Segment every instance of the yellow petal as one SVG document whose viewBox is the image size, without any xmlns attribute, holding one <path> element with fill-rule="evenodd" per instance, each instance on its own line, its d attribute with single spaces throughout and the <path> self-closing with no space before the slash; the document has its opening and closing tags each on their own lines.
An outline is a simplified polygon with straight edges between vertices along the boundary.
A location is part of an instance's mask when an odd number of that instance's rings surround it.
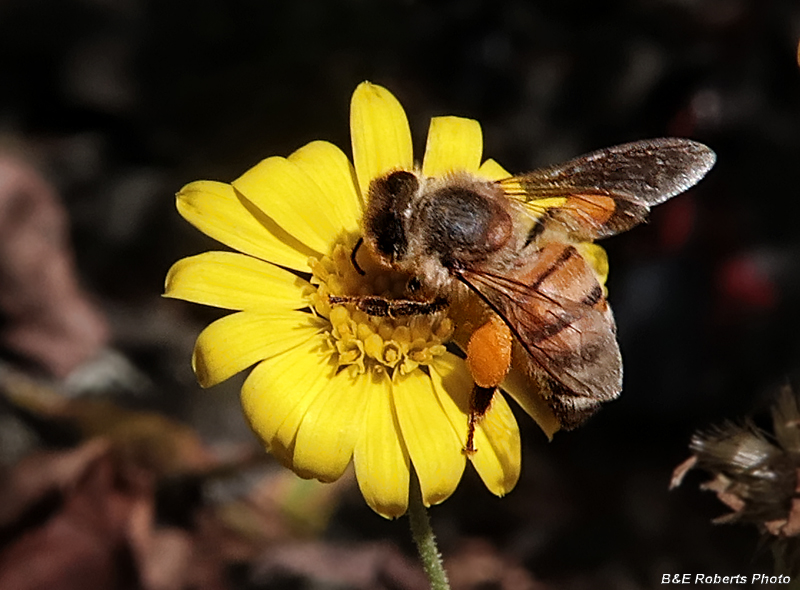
<svg viewBox="0 0 800 590">
<path fill-rule="evenodd" d="M 336 196 L 326 195 L 318 185 L 297 165 L 285 158 L 279 157 L 271 157 L 262 161 L 232 182 L 233 187 L 257 208 L 292 236 L 309 247 L 319 252 L 328 253 L 335 240 L 345 229 L 339 222 L 330 200 Z"/>
<path fill-rule="evenodd" d="M 479 169 L 483 147 L 481 126 L 476 120 L 449 116 L 432 118 L 429 129 L 422 169 L 423 174 L 427 176 L 441 176 L 456 171 L 465 171 L 473 173 Z"/>
<path fill-rule="evenodd" d="M 337 146 L 325 141 L 314 141 L 295 151 L 287 158 L 316 183 L 326 197 L 331 215 L 339 227 L 350 232 L 355 232 L 359 229 L 363 210 L 361 198 L 356 185 L 355 172 L 347 157 Z"/>
<path fill-rule="evenodd" d="M 370 182 L 375 178 L 393 169 L 411 170 L 413 166 L 413 152 L 410 128 L 403 108 L 394 96 L 383 87 L 364 81 L 355 90 L 351 101 L 350 122 L 353 157 L 357 179 L 362 195 L 366 196 Z"/>
<path fill-rule="evenodd" d="M 218 384 L 255 363 L 292 349 L 310 340 L 320 340 L 319 334 L 325 327 L 327 323 L 305 312 L 293 311 L 266 313 L 243 311 L 226 316 L 212 323 L 202 331 L 197 340 L 192 360 L 194 369 L 201 386 L 208 387 Z"/>
<path fill-rule="evenodd" d="M 497 393 L 489 410 L 476 427 L 474 444 L 477 451 L 470 458 L 479 475 L 489 490 L 494 494 L 502 496 L 513 488 L 519 477 L 521 461 L 519 431 L 515 420 L 505 400 Z M 473 384 L 463 360 L 448 353 L 437 358 L 432 365 L 431 378 L 440 400 L 447 413 L 458 432 L 463 432 L 461 439 L 462 449 L 466 442 L 468 423 L 469 399 Z"/>
<path fill-rule="evenodd" d="M 387 518 L 399 517 L 406 512 L 408 503 L 410 464 L 408 453 L 403 444 L 400 435 L 400 429 L 393 406 L 390 380 L 384 373 L 371 375 L 372 385 L 364 419 L 364 425 L 354 450 L 354 464 L 359 487 L 368 505 L 378 513 Z"/>
<path fill-rule="evenodd" d="M 522 373 L 513 367 L 500 387 L 505 391 L 522 407 L 525 412 L 533 418 L 548 438 L 552 440 L 553 435 L 560 429 L 560 423 L 547 403 L 536 390 L 536 385 Z"/>
<path fill-rule="evenodd" d="M 258 364 L 246 379 L 241 391 L 241 400 L 245 416 L 253 430 L 276 457 L 289 468 L 293 468 L 292 459 L 294 440 L 305 413 L 317 397 L 331 385 L 331 380 L 336 372 L 336 366 L 331 361 L 331 354 L 324 350 L 318 339 L 313 339 Z M 317 475 L 310 472 L 300 472 L 301 476 L 309 478 Z"/>
<path fill-rule="evenodd" d="M 308 305 L 303 296 L 305 290 L 311 287 L 309 283 L 290 272 L 253 257 L 231 252 L 208 252 L 180 260 L 173 265 L 166 278 L 165 296 L 226 309 L 239 310 L 270 311 L 277 308 L 298 309 Z"/>
<path fill-rule="evenodd" d="M 393 386 L 393 397 L 398 420 L 404 441 L 419 479 L 424 503 L 428 506 L 442 502 L 450 496 L 456 488 L 461 478 L 466 462 L 460 438 L 453 427 L 433 388 L 430 377 L 420 371 L 415 371 L 408 375 L 397 378 Z"/>
<path fill-rule="evenodd" d="M 253 209 L 252 205 L 240 199 L 231 185 L 212 181 L 198 181 L 186 185 L 177 195 L 177 209 L 186 220 L 208 236 L 232 248 L 270 262 L 298 270 L 308 272 L 308 257 L 319 253 L 302 244 L 282 230 L 276 223 Z"/>
<path fill-rule="evenodd" d="M 607 254 L 603 247 L 591 242 L 582 242 L 575 245 L 579 252 L 590 265 L 594 271 L 598 280 L 601 285 L 605 286 L 609 270 L 609 266 Z"/>
<path fill-rule="evenodd" d="M 307 409 L 297 432 L 293 457 L 293 468 L 299 472 L 313 473 L 315 478 L 325 481 L 334 481 L 340 477 L 351 460 L 356 442 L 363 428 L 364 414 L 371 389 L 370 379 L 363 375 L 354 375 L 348 370 L 338 372 L 332 379 L 329 385 L 318 395 Z"/>
<path fill-rule="evenodd" d="M 460 449 L 464 449 L 466 445 L 468 429 L 469 399 L 473 384 L 472 380 L 464 360 L 450 353 L 435 358 L 430 366 L 432 369 L 430 373 L 432 384 L 440 404 L 458 439 Z"/>
<path fill-rule="evenodd" d="M 521 447 L 519 430 L 515 418 L 502 394 L 496 392 L 490 408 L 480 421 L 476 429 L 474 442 L 477 452 L 470 456 L 471 461 L 487 488 L 496 495 L 503 496 L 514 488 L 519 478 L 521 467 Z"/>
<path fill-rule="evenodd" d="M 511 177 L 512 175 L 501 166 L 493 159 L 488 159 L 479 167 L 477 174 L 489 180 L 495 181 Z"/>
</svg>

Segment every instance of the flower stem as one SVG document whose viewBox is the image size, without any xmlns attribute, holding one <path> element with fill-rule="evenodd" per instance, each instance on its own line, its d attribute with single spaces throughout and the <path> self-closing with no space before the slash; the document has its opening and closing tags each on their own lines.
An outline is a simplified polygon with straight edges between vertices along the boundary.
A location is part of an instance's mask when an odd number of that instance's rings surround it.
<svg viewBox="0 0 800 590">
<path fill-rule="evenodd" d="M 450 590 L 449 584 L 426 509 L 423 503 L 420 484 L 416 473 L 412 468 L 410 486 L 409 509 L 410 526 L 413 538 L 421 558 L 425 572 L 431 583 L 431 590 Z"/>
</svg>

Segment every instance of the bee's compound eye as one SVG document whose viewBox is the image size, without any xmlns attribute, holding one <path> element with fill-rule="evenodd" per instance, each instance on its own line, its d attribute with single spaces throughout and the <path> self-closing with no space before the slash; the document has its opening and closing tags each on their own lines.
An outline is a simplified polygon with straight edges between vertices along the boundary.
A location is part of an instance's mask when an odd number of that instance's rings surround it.
<svg viewBox="0 0 800 590">
<path fill-rule="evenodd" d="M 409 197 L 418 189 L 419 182 L 416 176 L 410 172 L 401 170 L 390 173 L 384 180 L 387 191 L 395 198 L 402 197 Z"/>
<path fill-rule="evenodd" d="M 371 220 L 369 227 L 369 231 L 379 253 L 394 260 L 403 256 L 407 246 L 407 240 L 401 219 L 391 211 L 378 212 Z"/>
<path fill-rule="evenodd" d="M 401 170 L 389 173 L 385 176 L 374 179 L 369 187 L 368 204 L 365 216 L 365 232 L 367 240 L 372 244 L 379 254 L 393 262 L 403 257 L 408 245 L 403 222 L 403 213 L 419 187 L 419 181 L 413 173 Z"/>
</svg>

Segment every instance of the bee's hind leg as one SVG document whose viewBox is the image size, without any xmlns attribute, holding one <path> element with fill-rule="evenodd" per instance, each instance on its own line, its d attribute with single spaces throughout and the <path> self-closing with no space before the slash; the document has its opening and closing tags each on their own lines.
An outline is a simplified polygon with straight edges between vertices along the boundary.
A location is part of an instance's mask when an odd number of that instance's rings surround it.
<svg viewBox="0 0 800 590">
<path fill-rule="evenodd" d="M 482 387 L 478 385 L 474 385 L 470 397 L 470 406 L 469 411 L 467 441 L 463 452 L 468 455 L 473 454 L 477 451 L 474 446 L 474 435 L 476 426 L 490 408 L 492 400 L 497 389 L 496 387 Z"/>
<path fill-rule="evenodd" d="M 467 439 L 464 453 L 471 454 L 477 451 L 474 446 L 474 434 L 477 424 L 489 409 L 495 392 L 504 379 L 511 365 L 512 343 L 512 335 L 508 326 L 498 315 L 492 314 L 489 320 L 473 332 L 467 345 L 467 364 L 475 383 L 470 398 Z"/>
</svg>

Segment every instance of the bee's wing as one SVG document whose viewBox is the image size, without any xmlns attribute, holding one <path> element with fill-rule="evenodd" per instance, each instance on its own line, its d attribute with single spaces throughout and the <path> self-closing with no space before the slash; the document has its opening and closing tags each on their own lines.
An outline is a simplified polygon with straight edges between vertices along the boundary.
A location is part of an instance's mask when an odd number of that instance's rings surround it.
<svg viewBox="0 0 800 590">
<path fill-rule="evenodd" d="M 576 239 L 589 240 L 608 236 L 627 230 L 643 221 L 651 207 L 687 190 L 701 179 L 714 164 L 716 157 L 713 151 L 705 145 L 687 139 L 661 138 L 630 143 L 599 150 L 564 163 L 535 171 L 527 174 L 498 181 L 507 196 L 522 203 L 540 222 L 537 226 L 542 230 L 546 224 L 558 224 Z"/>
<path fill-rule="evenodd" d="M 546 246 L 525 266 L 508 275 L 499 274 L 478 269 L 461 270 L 459 278 L 505 321 L 525 353 L 522 363 L 525 371 L 549 390 L 549 402 L 564 428 L 576 427 L 597 410 L 602 402 L 615 398 L 621 390 L 622 371 L 621 358 L 615 335 L 615 324 L 602 290 L 592 270 L 573 245 L 554 243 Z"/>
</svg>

